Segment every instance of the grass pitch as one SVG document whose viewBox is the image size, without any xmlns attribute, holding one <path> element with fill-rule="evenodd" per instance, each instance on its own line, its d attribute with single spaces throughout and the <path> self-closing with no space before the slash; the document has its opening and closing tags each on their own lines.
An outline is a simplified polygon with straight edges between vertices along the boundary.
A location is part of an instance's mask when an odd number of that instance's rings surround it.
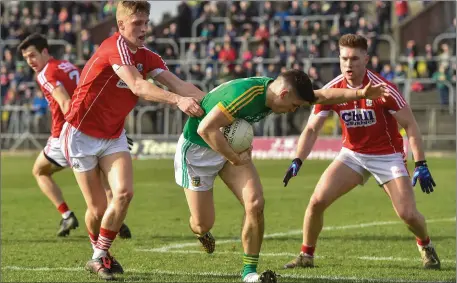
<svg viewBox="0 0 457 283">
<path fill-rule="evenodd" d="M 266 203 L 265 217 L 266 223 L 265 237 L 258 270 L 272 269 L 281 275 L 278 282 L 456 282 L 456 243 L 455 238 L 456 176 L 455 159 L 429 159 L 429 167 L 437 185 L 435 192 L 429 195 L 422 193 L 419 186 L 415 189 L 418 208 L 426 217 L 431 238 L 442 261 L 442 271 L 422 270 L 420 258 L 414 238 L 396 216 L 388 198 L 372 179 L 365 187 L 358 187 L 335 203 L 326 212 L 325 225 L 316 250 L 315 269 L 282 270 L 282 265 L 298 254 L 301 243 L 301 229 L 305 207 L 317 181 L 330 161 L 306 161 L 298 176 L 285 189 L 282 184 L 282 177 L 290 161 L 255 161 L 264 187 Z M 242 250 L 239 238 L 243 213 L 240 205 L 219 179 L 215 186 L 216 224 L 212 231 L 216 239 L 216 252 L 211 255 L 203 254 L 188 227 L 188 210 L 184 194 L 175 183 L 172 160 L 144 160 L 134 162 L 135 195 L 130 207 L 126 222 L 132 230 L 133 238 L 129 240 L 116 239 L 111 250 L 127 272 L 119 277 L 120 281 L 167 282 L 239 282 L 242 263 Z M 77 282 L 100 281 L 82 268 L 93 252 L 84 226 L 85 203 L 70 169 L 60 172 L 54 176 L 63 189 L 66 201 L 78 218 L 81 226 L 64 239 L 55 236 L 60 218 L 58 212 L 39 190 L 31 174 L 34 159 L 30 157 L 2 157 L 1 188 L 1 265 L 3 282 Z"/>
</svg>

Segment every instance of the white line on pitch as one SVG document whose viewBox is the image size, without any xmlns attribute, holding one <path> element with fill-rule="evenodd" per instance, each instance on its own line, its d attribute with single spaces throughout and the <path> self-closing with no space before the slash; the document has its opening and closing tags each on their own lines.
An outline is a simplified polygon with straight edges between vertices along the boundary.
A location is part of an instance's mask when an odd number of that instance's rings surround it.
<svg viewBox="0 0 457 283">
<path fill-rule="evenodd" d="M 412 283 L 425 282 L 423 281 L 407 280 L 383 278 L 362 278 L 354 277 L 315 275 L 282 274 L 281 273 L 280 278 L 299 279 L 314 279 L 338 281 L 363 282 L 381 282 L 404 283 Z M 187 276 L 215 277 L 226 278 L 240 278 L 240 274 L 234 273 L 212 272 L 201 272 L 169 271 L 156 269 L 148 270 L 126 269 L 126 272 L 139 273 L 157 275 Z M 2 270 L 31 271 L 39 272 L 40 271 L 84 271 L 83 267 L 52 267 L 33 267 L 11 266 L 3 266 Z M 440 283 L 439 281 L 434 283 Z"/>
<path fill-rule="evenodd" d="M 357 224 L 340 226 L 331 226 L 323 227 L 323 231 L 328 231 L 341 230 L 362 228 L 378 226 L 394 225 L 403 224 L 403 222 L 399 221 L 384 221 L 382 222 L 373 222 Z M 180 249 L 186 247 L 191 247 L 201 245 L 196 241 L 192 241 L 194 242 L 180 243 L 163 246 L 158 248 L 150 249 L 150 251 L 155 252 L 163 252 L 168 251 L 172 249 Z M 302 234 L 302 230 L 290 230 L 292 231 L 268 234 L 264 235 L 264 239 L 287 236 L 298 235 Z M 456 219 L 455 217 L 453 218 L 435 219 L 427 220 L 427 223 L 442 222 L 448 222 L 455 221 Z M 218 245 L 237 242 L 241 242 L 239 238 L 235 239 L 217 241 Z"/>
<path fill-rule="evenodd" d="M 346 256 L 342 257 L 328 256 L 314 256 L 318 259 L 329 258 L 335 258 L 360 260 L 375 261 L 404 261 L 410 262 L 421 261 L 420 257 L 416 259 L 408 258 L 385 257 L 365 256 Z M 153 249 L 135 249 L 136 251 L 143 252 L 163 253 L 182 254 L 206 254 L 206 252 L 197 250 L 175 250 L 161 251 L 157 251 Z M 281 253 L 260 253 L 260 256 L 269 257 L 296 257 L 298 253 L 289 253 L 283 252 Z M 227 254 L 240 255 L 240 252 L 233 251 L 216 251 L 212 254 Z M 442 259 L 441 262 L 448 263 L 457 263 L 453 260 Z"/>
</svg>

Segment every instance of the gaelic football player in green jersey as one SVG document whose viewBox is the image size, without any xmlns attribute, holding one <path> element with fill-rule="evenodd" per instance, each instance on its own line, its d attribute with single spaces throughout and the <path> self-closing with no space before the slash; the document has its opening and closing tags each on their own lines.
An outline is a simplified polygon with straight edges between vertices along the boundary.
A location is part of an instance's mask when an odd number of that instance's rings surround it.
<svg viewBox="0 0 457 283">
<path fill-rule="evenodd" d="M 215 241 L 210 232 L 215 220 L 215 214 L 212 191 L 215 178 L 219 175 L 223 181 L 244 207 L 245 213 L 241 238 L 244 251 L 242 277 L 243 282 L 275 282 L 275 274 L 270 270 L 258 275 L 257 268 L 264 230 L 264 204 L 263 191 L 259 176 L 252 162 L 250 149 L 238 154 L 229 145 L 220 129 L 232 123 L 235 118 L 241 118 L 252 124 L 259 121 L 271 113 L 280 113 L 293 112 L 299 107 L 316 103 L 323 104 L 335 104 L 362 98 L 373 98 L 388 94 L 385 84 L 373 86 L 369 85 L 362 90 L 340 89 L 322 89 L 313 91 L 312 84 L 309 78 L 303 71 L 291 70 L 281 74 L 275 79 L 264 77 L 254 77 L 229 81 L 210 91 L 201 102 L 201 106 L 205 113 L 202 117 L 192 117 L 188 119 L 178 143 L 174 162 L 176 183 L 184 188 L 190 211 L 190 228 L 197 236 L 206 252 L 211 253 L 215 250 Z"/>
</svg>

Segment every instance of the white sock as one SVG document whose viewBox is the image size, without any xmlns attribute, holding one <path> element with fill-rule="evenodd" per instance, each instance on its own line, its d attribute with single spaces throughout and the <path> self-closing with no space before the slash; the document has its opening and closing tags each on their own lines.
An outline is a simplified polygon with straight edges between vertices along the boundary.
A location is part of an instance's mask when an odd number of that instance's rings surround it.
<svg viewBox="0 0 457 283">
<path fill-rule="evenodd" d="M 62 218 L 65 219 L 67 219 L 70 215 L 72 212 L 73 211 L 70 210 L 66 211 L 66 212 L 62 214 Z"/>
<path fill-rule="evenodd" d="M 106 257 L 107 253 L 107 251 L 96 248 L 94 248 L 94 253 L 92 257 L 92 259 L 94 259 L 102 257 Z"/>
</svg>

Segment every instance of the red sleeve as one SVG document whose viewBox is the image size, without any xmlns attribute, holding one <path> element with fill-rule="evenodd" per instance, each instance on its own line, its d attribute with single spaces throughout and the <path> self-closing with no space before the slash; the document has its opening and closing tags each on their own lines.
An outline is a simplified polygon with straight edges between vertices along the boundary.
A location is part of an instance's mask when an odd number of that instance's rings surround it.
<svg viewBox="0 0 457 283">
<path fill-rule="evenodd" d="M 386 101 L 382 103 L 387 109 L 391 111 L 396 112 L 400 110 L 407 105 L 406 101 L 405 100 L 398 90 L 396 86 L 392 84 L 388 84 L 388 88 L 390 92 L 390 96 L 386 98 Z"/>
<path fill-rule="evenodd" d="M 115 66 L 130 65 L 134 65 L 133 55 L 132 54 L 126 43 L 123 38 L 120 36 L 116 39 L 113 38 L 113 41 L 110 42 L 112 45 L 109 51 L 109 62 L 112 67 L 116 70 Z"/>
<path fill-rule="evenodd" d="M 45 90 L 51 94 L 52 94 L 53 90 L 62 83 L 58 81 L 56 72 L 58 71 L 51 65 L 50 67 L 49 65 L 37 76 L 37 80 L 42 90 Z"/>
<path fill-rule="evenodd" d="M 160 73 L 164 71 L 168 71 L 168 68 L 161 56 L 154 52 L 148 49 L 146 52 L 147 52 L 147 60 L 148 64 L 147 68 L 147 73 L 151 73 L 151 75 L 153 78 L 160 74 Z"/>
<path fill-rule="evenodd" d="M 317 104 L 313 107 L 312 114 L 320 116 L 328 116 L 330 112 L 332 109 L 332 105 L 327 105 Z"/>
</svg>

